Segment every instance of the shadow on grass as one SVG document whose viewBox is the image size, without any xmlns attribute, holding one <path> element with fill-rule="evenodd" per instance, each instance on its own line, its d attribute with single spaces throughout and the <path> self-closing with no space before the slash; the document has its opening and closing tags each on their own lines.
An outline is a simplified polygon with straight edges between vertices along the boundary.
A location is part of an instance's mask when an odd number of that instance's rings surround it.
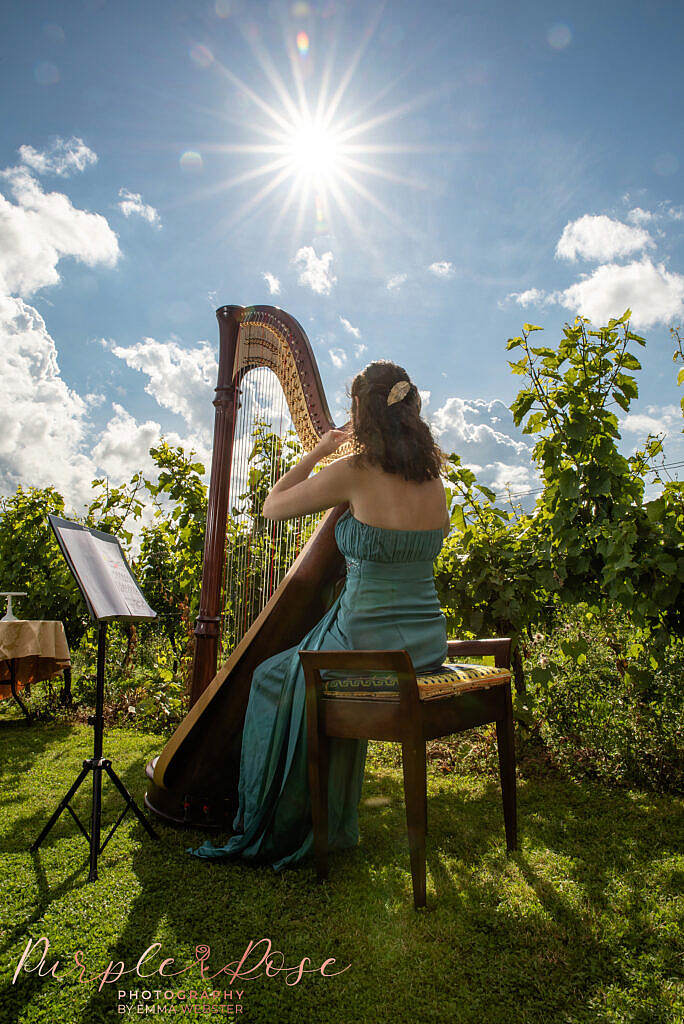
<svg viewBox="0 0 684 1024">
<path fill-rule="evenodd" d="M 47 727 L 37 727 L 24 735 L 25 743 L 13 745 L 9 752 L 0 748 L 2 771 L 2 793 L 0 805 L 16 805 L 17 791 L 43 755 L 52 747 L 60 747 L 77 729 L 73 724 Z M 54 783 L 43 804 L 25 817 L 15 817 L 12 833 L 0 842 L 0 853 L 15 853 L 27 850 L 37 837 L 81 771 L 84 761 L 91 758 L 93 753 L 92 733 L 88 733 L 88 743 L 67 764 L 60 758 L 55 759 L 55 773 L 62 777 L 61 783 Z M 104 772 L 102 778 L 102 840 L 107 834 L 109 821 L 113 822 L 123 808 L 123 799 Z M 70 802 L 84 826 L 89 831 L 93 787 L 92 774 L 88 773 Z M 41 844 L 41 850 L 55 845 L 78 829 L 66 808 Z M 84 850 L 89 849 L 83 837 Z M 104 755 L 107 756 L 106 737 Z"/>
<path fill-rule="evenodd" d="M 597 1008 L 612 987 L 626 993 L 635 986 L 635 964 L 641 952 L 654 951 L 658 945 L 653 922 L 653 903 L 644 898 L 653 880 L 654 859 L 678 855 L 683 848 L 674 836 L 672 799 L 612 790 L 597 783 L 578 783 L 555 775 L 518 785 L 519 850 L 506 855 L 501 795 L 498 783 L 488 779 L 474 797 L 468 792 L 455 796 L 448 786 L 433 780 L 428 800 L 428 914 L 453 907 L 472 932 L 463 945 L 473 954 L 473 939 L 495 954 L 498 969 L 519 978 L 530 1008 L 537 1002 L 539 1018 L 565 1024 L 573 1010 L 581 1020 L 602 1019 L 595 1010 L 582 1017 L 591 1001 Z M 653 1000 L 632 1019 L 654 1024 L 674 1020 L 667 1010 L 678 971 L 676 948 L 664 941 L 659 954 L 660 976 L 639 982 Z M 391 856 L 389 839 L 404 825 L 403 789 L 399 781 L 384 778 L 373 786 L 376 800 L 381 791 L 391 802 L 375 831 L 378 857 Z M 519 877 L 534 895 L 520 920 L 514 920 L 503 907 L 501 879 Z M 664 892 L 676 896 L 683 875 L 673 867 L 664 881 Z M 484 878 L 477 875 L 477 864 L 491 857 L 500 870 Z M 408 840 L 393 848 L 408 868 Z M 619 913 L 619 943 L 605 922 Z M 615 910 L 615 884 L 624 889 L 621 911 Z M 536 970 L 526 978 L 520 969 L 524 956 Z M 548 861 L 549 874 L 538 868 Z"/>
<path fill-rule="evenodd" d="M 105 963 L 93 954 L 93 968 L 102 970 L 110 959 L 132 968 L 144 950 L 159 940 L 163 947 L 150 970 L 165 956 L 175 956 L 182 968 L 193 963 L 195 946 L 211 945 L 213 970 L 240 957 L 248 940 L 279 934 L 287 939 L 286 962 L 326 947 L 342 963 L 354 961 L 358 975 L 343 975 L 313 1003 L 304 986 L 286 993 L 270 981 L 251 994 L 248 1021 L 346 1021 L 352 1001 L 356 1019 L 414 1021 L 421 994 L 439 981 L 439 1006 L 420 1008 L 423 1021 L 511 1022 L 604 1020 L 597 1010 L 603 993 L 615 986 L 626 998 L 635 982 L 621 955 L 625 949 L 637 952 L 648 940 L 648 908 L 643 897 L 655 859 L 677 850 L 672 827 L 673 802 L 667 798 L 644 797 L 555 776 L 521 782 L 518 787 L 520 851 L 506 857 L 500 789 L 496 780 L 429 774 L 428 911 L 414 912 L 401 775 L 368 765 L 360 811 L 361 844 L 354 850 L 330 854 L 330 881 L 317 885 L 312 861 L 281 874 L 237 861 L 199 862 L 184 851 L 201 843 L 204 834 L 173 829 L 154 821 L 163 842 L 152 842 L 137 822 L 114 834 L 100 864 L 103 880 L 132 877 L 131 895 L 114 938 L 107 940 Z M 65 814 L 45 842 L 48 849 L 75 835 L 83 847 L 83 865 L 50 889 L 40 853 L 32 858 L 38 894 L 29 915 L 11 931 L 2 947 L 6 952 L 41 920 L 50 902 L 87 886 L 88 846 Z M 47 806 L 20 817 L 3 851 L 23 853 L 53 809 Z M 115 1018 L 116 983 L 74 1008 L 83 1024 Z M 0 990 L 0 1001 L 18 1020 L 44 982 L 31 974 L 20 988 Z M 627 891 L 627 913 L 617 943 L 599 918 L 624 912 L 611 909 L 616 874 Z M 141 807 L 145 785 L 143 759 L 114 766 Z M 122 807 L 117 793 L 107 779 L 104 784 L 103 821 L 113 821 Z M 662 1002 L 634 1020 L 666 1021 L 662 980 L 654 979 L 654 996 Z M 158 975 L 145 982 L 130 974 L 121 988 L 165 988 Z M 411 990 L 406 972 L 407 959 L 421 966 Z M 84 782 L 84 820 L 87 824 L 91 787 Z M 29 756 L 24 750 L 12 770 L 21 774 Z M 196 967 L 186 975 L 198 989 L 202 984 Z M 37 737 L 38 755 L 49 746 L 49 736 Z M 54 730 L 54 741 L 64 742 L 69 733 Z M 396 992 L 385 981 L 396 971 Z M 49 801 L 59 802 L 62 782 Z M 168 985 L 181 988 L 184 975 Z"/>
<path fill-rule="evenodd" d="M 2 778 L 4 790 L 12 776 L 31 769 L 39 756 L 48 748 L 61 742 L 74 732 L 75 726 L 70 723 L 56 725 L 28 722 L 24 719 L 11 719 L 0 717 L 0 777 Z"/>
</svg>

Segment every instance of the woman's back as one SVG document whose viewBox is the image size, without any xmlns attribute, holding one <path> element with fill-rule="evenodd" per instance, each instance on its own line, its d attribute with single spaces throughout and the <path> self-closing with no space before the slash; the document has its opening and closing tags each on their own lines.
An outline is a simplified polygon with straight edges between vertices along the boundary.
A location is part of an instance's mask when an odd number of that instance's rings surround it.
<svg viewBox="0 0 684 1024">
<path fill-rule="evenodd" d="M 405 479 L 398 474 L 385 472 L 377 466 L 367 466 L 362 464 L 355 467 L 350 480 L 350 507 L 353 515 L 357 520 L 370 525 L 396 530 L 443 530 L 446 524 L 447 510 L 444 488 L 440 478 L 419 482 Z"/>
</svg>

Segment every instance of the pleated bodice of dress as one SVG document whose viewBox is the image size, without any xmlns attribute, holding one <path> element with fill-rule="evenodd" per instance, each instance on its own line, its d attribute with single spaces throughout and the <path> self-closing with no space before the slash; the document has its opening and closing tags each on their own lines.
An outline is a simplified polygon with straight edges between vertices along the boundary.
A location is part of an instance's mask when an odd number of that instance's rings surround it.
<svg viewBox="0 0 684 1024">
<path fill-rule="evenodd" d="M 433 563 L 443 544 L 443 530 L 396 530 L 363 523 L 348 511 L 337 521 L 336 542 L 346 560 L 347 576 L 335 623 L 345 647 L 355 649 L 407 649 L 418 672 L 439 666 L 447 659 L 446 622 L 441 610 L 434 582 Z"/>
</svg>

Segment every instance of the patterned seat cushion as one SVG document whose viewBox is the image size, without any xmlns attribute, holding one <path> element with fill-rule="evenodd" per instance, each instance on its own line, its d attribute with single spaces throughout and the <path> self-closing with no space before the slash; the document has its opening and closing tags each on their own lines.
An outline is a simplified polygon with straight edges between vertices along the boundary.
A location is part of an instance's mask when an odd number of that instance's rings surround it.
<svg viewBox="0 0 684 1024">
<path fill-rule="evenodd" d="M 433 672 L 416 675 L 420 700 L 457 695 L 474 689 L 486 689 L 492 686 L 506 684 L 512 676 L 508 670 L 492 666 L 476 664 L 448 664 Z M 323 696 L 341 698 L 345 697 L 398 700 L 398 683 L 396 674 L 382 671 L 376 671 L 336 677 L 322 673 Z"/>
</svg>

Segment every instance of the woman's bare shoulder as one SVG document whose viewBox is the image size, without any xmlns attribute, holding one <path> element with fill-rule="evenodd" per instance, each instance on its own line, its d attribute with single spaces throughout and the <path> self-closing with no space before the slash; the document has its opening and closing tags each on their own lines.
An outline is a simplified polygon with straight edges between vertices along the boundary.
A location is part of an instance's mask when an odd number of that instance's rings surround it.
<svg viewBox="0 0 684 1024">
<path fill-rule="evenodd" d="M 363 521 L 374 525 L 400 529 L 410 528 L 425 529 L 441 528 L 445 523 L 447 510 L 443 484 L 439 478 L 423 482 L 409 481 L 395 474 L 388 474 L 378 467 L 370 466 L 363 469 L 351 482 L 352 505 L 354 514 Z"/>
<path fill-rule="evenodd" d="M 320 469 L 318 473 L 323 473 L 351 479 L 353 476 L 358 475 L 358 468 L 355 463 L 355 459 L 353 455 L 349 455 L 336 458 L 325 466 Z"/>
</svg>

